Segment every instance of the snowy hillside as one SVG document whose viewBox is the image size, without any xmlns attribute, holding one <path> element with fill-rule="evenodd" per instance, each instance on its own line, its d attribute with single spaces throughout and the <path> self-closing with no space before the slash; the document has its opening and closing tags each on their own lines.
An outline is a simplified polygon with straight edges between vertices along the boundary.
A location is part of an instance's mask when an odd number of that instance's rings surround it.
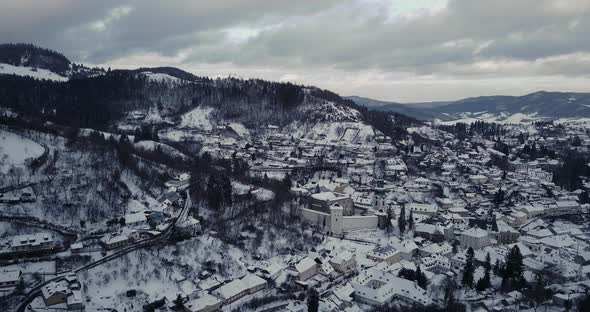
<svg viewBox="0 0 590 312">
<path fill-rule="evenodd" d="M 147 77 L 148 81 L 153 82 L 161 82 L 172 83 L 182 81 L 182 80 L 176 77 L 163 73 L 155 73 L 151 72 L 147 71 L 149 72 L 142 72 L 141 74 Z"/>
<path fill-rule="evenodd" d="M 20 76 L 31 77 L 37 79 L 43 79 L 57 81 L 66 81 L 69 79 L 66 77 L 64 77 L 45 69 L 28 67 L 22 66 L 15 66 L 8 64 L 0 63 L 0 74 L 15 75 Z"/>
<path fill-rule="evenodd" d="M 5 130 L 0 130 L 0 172 L 6 172 L 12 165 L 21 166 L 25 164 L 26 160 L 38 157 L 44 152 L 44 148 L 39 144 L 27 138 Z"/>
</svg>

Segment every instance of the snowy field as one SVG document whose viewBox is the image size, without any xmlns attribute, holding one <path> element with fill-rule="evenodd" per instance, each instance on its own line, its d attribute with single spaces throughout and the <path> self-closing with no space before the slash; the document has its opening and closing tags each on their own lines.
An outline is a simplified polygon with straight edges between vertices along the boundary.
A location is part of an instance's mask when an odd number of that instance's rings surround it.
<svg viewBox="0 0 590 312">
<path fill-rule="evenodd" d="M 0 63 L 0 74 L 13 74 L 19 76 L 27 76 L 38 79 L 44 79 L 58 81 L 66 81 L 69 79 L 66 77 L 60 76 L 50 71 L 45 69 L 35 68 L 20 66 L 15 66 L 8 64 Z"/>
<path fill-rule="evenodd" d="M 145 72 L 141 73 L 147 77 L 149 81 L 154 82 L 161 82 L 172 83 L 177 82 L 175 83 L 182 81 L 181 79 L 171 76 L 167 74 L 161 73 Z"/>
<path fill-rule="evenodd" d="M 108 308 L 113 308 L 119 311 L 141 311 L 141 305 L 148 301 L 152 301 L 166 297 L 173 301 L 178 294 L 187 295 L 198 289 L 198 284 L 202 287 L 208 283 L 202 283 L 198 276 L 206 266 L 217 272 L 211 277 L 218 281 L 223 281 L 237 277 L 244 274 L 245 261 L 249 260 L 242 251 L 234 247 L 223 243 L 217 239 L 205 236 L 179 243 L 175 246 L 167 246 L 160 249 L 139 250 L 80 274 L 80 278 L 83 285 L 86 299 L 86 311 Z M 129 298 L 125 296 L 126 290 L 137 289 L 138 293 L 137 298 Z"/>
<path fill-rule="evenodd" d="M 35 158 L 41 156 L 45 149 L 37 143 L 29 139 L 8 131 L 0 130 L 0 171 L 6 172 L 11 165 L 22 166 L 28 158 Z"/>
</svg>

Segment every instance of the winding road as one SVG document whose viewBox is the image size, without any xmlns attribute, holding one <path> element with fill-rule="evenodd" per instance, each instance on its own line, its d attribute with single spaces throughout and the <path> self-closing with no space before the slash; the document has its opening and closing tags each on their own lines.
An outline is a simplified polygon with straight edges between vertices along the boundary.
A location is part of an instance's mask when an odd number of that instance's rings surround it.
<svg viewBox="0 0 590 312">
<path fill-rule="evenodd" d="M 186 201 L 184 206 L 178 216 L 169 227 L 159 234 L 153 237 L 135 242 L 133 245 L 122 248 L 113 253 L 93 262 L 87 264 L 73 271 L 73 272 L 77 274 L 93 268 L 120 257 L 133 251 L 150 246 L 153 246 L 166 241 L 175 228 L 179 221 L 183 221 L 188 215 L 188 211 L 192 205 L 189 193 L 187 189 L 186 194 Z M 28 306 L 34 299 L 40 295 L 43 287 L 52 282 L 62 281 L 67 273 L 62 273 L 62 274 L 39 284 L 29 290 L 15 311 L 20 312 L 25 312 Z"/>
</svg>

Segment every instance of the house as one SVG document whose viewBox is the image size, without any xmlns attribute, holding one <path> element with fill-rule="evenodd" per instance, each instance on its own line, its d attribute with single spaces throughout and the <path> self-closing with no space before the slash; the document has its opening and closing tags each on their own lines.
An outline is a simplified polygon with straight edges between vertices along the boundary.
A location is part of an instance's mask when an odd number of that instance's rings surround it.
<svg viewBox="0 0 590 312">
<path fill-rule="evenodd" d="M 371 252 L 367 253 L 367 258 L 375 261 L 376 262 L 385 262 L 389 265 L 398 262 L 401 258 L 401 254 L 397 249 L 390 245 L 384 246 L 378 246 L 374 248 Z"/>
<path fill-rule="evenodd" d="M 10 247 L 13 252 L 29 252 L 34 251 L 51 249 L 55 247 L 55 243 L 52 235 L 48 233 L 36 233 L 34 234 L 30 234 L 13 236 L 10 240 Z"/>
<path fill-rule="evenodd" d="M 363 272 L 353 280 L 351 284 L 355 291 L 354 299 L 362 303 L 377 306 L 382 306 L 391 302 L 397 300 L 408 305 L 413 305 L 424 306 L 429 304 L 430 300 L 425 290 L 421 288 L 414 282 L 398 277 L 391 273 L 372 268 Z"/>
<path fill-rule="evenodd" d="M 138 213 L 133 213 L 125 215 L 125 225 L 132 228 L 139 228 L 148 227 L 148 225 L 147 218 L 144 212 L 136 212 Z"/>
<path fill-rule="evenodd" d="M 295 270 L 297 274 L 300 281 L 304 281 L 312 277 L 317 274 L 317 262 L 311 258 L 309 257 L 305 257 L 305 258 L 298 262 L 295 266 Z"/>
<path fill-rule="evenodd" d="M 67 282 L 62 280 L 58 282 L 52 282 L 46 285 L 42 289 L 42 295 L 46 305 L 49 306 L 65 303 L 67 302 L 67 299 L 71 292 L 68 286 Z"/>
<path fill-rule="evenodd" d="M 132 242 L 132 240 L 127 234 L 123 233 L 111 233 L 104 236 L 100 239 L 100 243 L 107 249 L 113 249 L 122 247 Z"/>
<path fill-rule="evenodd" d="M 159 202 L 167 206 L 177 205 L 181 205 L 182 203 L 182 198 L 177 192 L 171 191 L 166 193 L 161 197 Z"/>
<path fill-rule="evenodd" d="M 189 216 L 185 221 L 179 222 L 176 226 L 179 231 L 185 235 L 194 236 L 201 232 L 201 225 L 199 220 L 197 220 L 191 216 Z"/>
<path fill-rule="evenodd" d="M 411 212 L 416 215 L 416 214 L 420 215 L 433 216 L 436 214 L 437 210 L 437 206 L 432 204 L 431 204 L 410 203 L 408 206 L 409 211 L 413 211 Z"/>
<path fill-rule="evenodd" d="M 333 267 L 330 263 L 329 261 L 320 260 L 317 257 L 315 261 L 318 262 L 318 272 L 323 275 L 326 276 L 333 276 L 335 273 L 336 272 Z"/>
<path fill-rule="evenodd" d="M 444 243 L 433 243 L 426 246 L 420 249 L 419 250 L 419 255 L 423 257 L 427 257 L 433 255 L 438 255 L 447 256 L 451 254 L 453 249 L 451 245 L 447 242 L 442 242 Z"/>
<path fill-rule="evenodd" d="M 470 174 L 469 179 L 473 184 L 482 184 L 486 183 L 488 179 L 486 176 L 482 175 L 471 175 Z"/>
<path fill-rule="evenodd" d="M 167 187 L 170 192 L 181 192 L 186 190 L 189 186 L 189 183 L 190 175 L 189 178 L 185 180 L 180 180 L 180 179 L 168 181 L 169 182 L 165 182 L 165 186 Z M 180 176 L 184 177 L 183 175 Z"/>
<path fill-rule="evenodd" d="M 0 272 L 0 290 L 3 290 L 7 288 L 11 288 L 17 286 L 21 279 L 22 273 L 21 271 L 4 271 Z"/>
<path fill-rule="evenodd" d="M 222 300 L 212 295 L 206 293 L 201 295 L 197 298 L 193 300 L 189 300 L 185 305 L 186 309 L 191 312 L 209 312 L 221 310 L 220 309 L 222 305 Z"/>
<path fill-rule="evenodd" d="M 166 215 L 162 212 L 158 211 L 154 211 L 146 215 L 148 224 L 149 224 L 152 229 L 154 229 L 163 224 L 166 222 Z"/>
<path fill-rule="evenodd" d="M 349 216 L 354 214 L 354 203 L 352 199 L 349 195 L 340 193 L 332 192 L 319 192 L 321 193 L 312 194 L 309 198 L 309 206 L 311 210 L 319 211 L 326 213 L 330 213 L 330 207 L 336 204 L 340 205 L 343 209 L 343 216 Z"/>
<path fill-rule="evenodd" d="M 356 255 L 346 250 L 339 253 L 330 260 L 331 264 L 337 272 L 343 273 L 347 273 L 356 270 Z"/>
<path fill-rule="evenodd" d="M 437 274 L 443 274 L 451 270 L 451 264 L 450 259 L 446 257 L 439 254 L 433 254 L 427 257 L 421 258 L 421 262 L 424 269 L 430 272 Z"/>
<path fill-rule="evenodd" d="M 274 262 L 268 261 L 260 261 L 257 267 L 257 269 L 259 272 L 259 276 L 260 276 L 267 279 L 275 280 L 283 271 L 283 266 L 280 265 Z"/>
<path fill-rule="evenodd" d="M 445 224 L 437 223 L 439 224 L 423 223 L 419 223 L 415 225 L 414 234 L 421 237 L 431 241 L 436 242 L 451 241 L 454 237 L 454 224 L 451 222 Z"/>
<path fill-rule="evenodd" d="M 466 263 L 466 251 L 462 252 L 460 252 L 455 255 L 450 259 L 451 267 L 453 270 L 461 272 Z"/>
<path fill-rule="evenodd" d="M 481 229 L 477 227 L 473 227 L 461 233 L 460 239 L 459 239 L 461 247 L 466 248 L 480 249 L 484 247 L 489 246 L 491 243 L 489 232 Z"/>
<path fill-rule="evenodd" d="M 252 274 L 248 274 L 242 278 L 234 280 L 218 288 L 215 292 L 223 301 L 224 305 L 225 304 L 231 303 L 247 295 L 255 293 L 265 288 L 266 286 L 266 281 L 258 276 Z"/>
<path fill-rule="evenodd" d="M 497 221 L 497 224 L 498 230 L 496 234 L 496 240 L 497 240 L 499 244 L 510 244 L 515 243 L 518 239 L 520 235 L 520 233 L 512 227 L 503 221 L 499 220 L 501 221 Z"/>
<path fill-rule="evenodd" d="M 556 211 L 550 215 L 564 215 L 575 214 L 579 212 L 580 206 L 577 202 L 573 201 L 557 201 L 556 204 Z"/>
<path fill-rule="evenodd" d="M 70 295 L 68 296 L 66 301 L 67 309 L 70 310 L 83 310 L 84 308 L 83 299 L 81 291 L 77 290 L 72 290 Z"/>
</svg>

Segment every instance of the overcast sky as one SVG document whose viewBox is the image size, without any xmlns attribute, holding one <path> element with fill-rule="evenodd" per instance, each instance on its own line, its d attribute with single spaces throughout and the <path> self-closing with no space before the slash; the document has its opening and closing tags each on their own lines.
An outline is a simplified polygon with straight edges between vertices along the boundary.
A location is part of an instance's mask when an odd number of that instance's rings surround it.
<svg viewBox="0 0 590 312">
<path fill-rule="evenodd" d="M 252 77 L 293 82 L 330 89 L 344 95 L 357 95 L 386 100 L 405 102 L 447 100 L 479 95 L 504 94 L 520 95 L 539 90 L 590 92 L 590 0 L 270 0 L 99 0 L 0 0 L 0 42 L 30 42 L 62 52 L 74 62 L 117 68 L 133 68 L 143 66 L 176 66 L 199 75 Z"/>
</svg>

